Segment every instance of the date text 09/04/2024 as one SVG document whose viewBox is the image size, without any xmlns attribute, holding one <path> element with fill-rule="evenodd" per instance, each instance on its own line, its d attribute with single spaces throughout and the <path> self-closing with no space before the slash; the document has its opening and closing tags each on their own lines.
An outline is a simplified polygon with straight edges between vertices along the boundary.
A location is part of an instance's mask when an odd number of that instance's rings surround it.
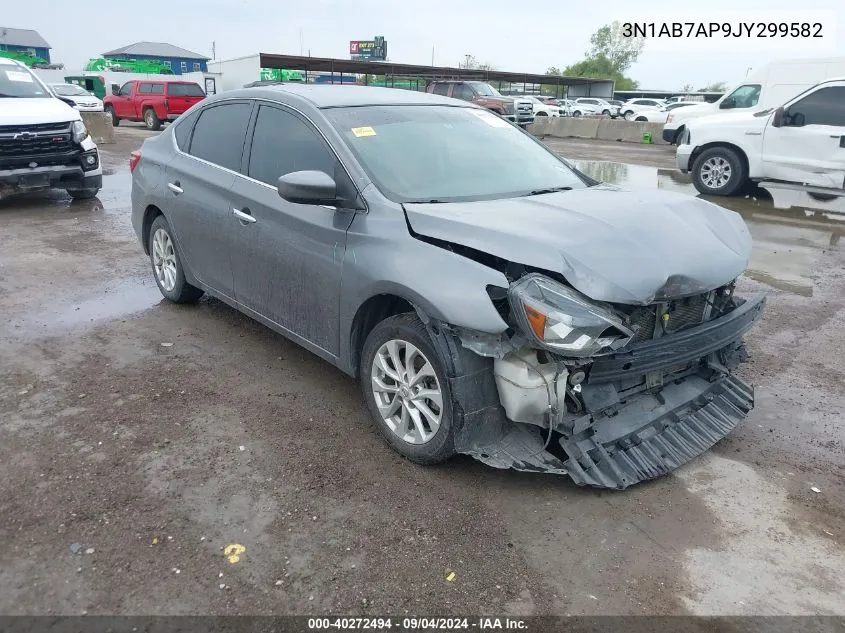
<svg viewBox="0 0 845 633">
<path fill-rule="evenodd" d="M 622 36 L 626 38 L 818 38 L 823 38 L 823 24 L 818 22 L 655 22 L 625 22 L 622 26 Z"/>
<path fill-rule="evenodd" d="M 402 618 L 378 617 L 351 617 L 347 618 L 308 618 L 308 630 L 385 630 L 412 631 L 439 630 L 443 631 L 456 630 L 517 630 L 528 631 L 528 626 L 524 620 L 517 619 L 488 617 L 470 618 L 406 617 Z"/>
</svg>

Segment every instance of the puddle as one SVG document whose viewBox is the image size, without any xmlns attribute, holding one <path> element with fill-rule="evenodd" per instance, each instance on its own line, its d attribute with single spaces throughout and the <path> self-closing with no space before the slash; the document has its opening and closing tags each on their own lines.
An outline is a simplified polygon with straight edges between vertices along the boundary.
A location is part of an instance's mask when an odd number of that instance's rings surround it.
<svg viewBox="0 0 845 633">
<path fill-rule="evenodd" d="M 757 197 L 733 198 L 699 196 L 688 176 L 675 170 L 613 162 L 574 160 L 578 168 L 593 178 L 633 189 L 644 188 L 659 188 L 700 197 L 738 212 L 745 220 L 753 239 L 753 248 L 746 276 L 775 288 L 805 296 L 813 296 L 813 272 L 821 252 L 839 247 L 840 239 L 845 232 L 845 197 L 829 201 L 817 200 L 802 192 L 782 190 L 760 191 Z"/>
<path fill-rule="evenodd" d="M 46 307 L 40 307 L 36 314 L 29 314 L 20 320 L 12 319 L 9 323 L 12 327 L 9 331 L 14 333 L 15 337 L 31 335 L 42 336 L 46 333 L 52 333 L 136 315 L 152 308 L 163 301 L 162 297 L 152 277 L 136 277 L 120 281 L 93 293 L 90 297 L 79 300 L 57 302 L 53 307 L 60 308 L 52 311 Z"/>
<path fill-rule="evenodd" d="M 73 200 L 63 189 L 53 189 L 10 196 L 0 200 L 0 214 L 15 213 L 25 214 L 29 217 L 44 216 L 51 216 L 56 213 L 90 213 L 127 214 L 131 212 L 130 194 L 131 190 L 131 174 L 127 171 L 104 170 L 103 186 L 95 198 L 87 200 Z"/>
</svg>

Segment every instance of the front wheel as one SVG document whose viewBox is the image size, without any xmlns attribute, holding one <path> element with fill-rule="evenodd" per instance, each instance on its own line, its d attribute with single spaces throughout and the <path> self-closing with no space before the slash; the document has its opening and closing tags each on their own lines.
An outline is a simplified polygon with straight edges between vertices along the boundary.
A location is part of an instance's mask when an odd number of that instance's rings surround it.
<svg viewBox="0 0 845 633">
<path fill-rule="evenodd" d="M 611 112 L 610 111 L 605 109 L 605 110 L 602 111 L 602 115 L 610 117 L 611 116 Z"/>
<path fill-rule="evenodd" d="M 147 129 L 153 131 L 157 131 L 161 129 L 161 121 L 158 117 L 155 112 L 152 108 L 148 108 L 144 113 L 144 119 L 145 125 Z"/>
<path fill-rule="evenodd" d="M 406 313 L 387 318 L 374 327 L 364 343 L 359 368 L 359 379 L 363 397 L 375 425 L 381 436 L 395 451 L 414 462 L 427 465 L 442 462 L 455 455 L 452 398 L 443 363 L 436 352 L 426 328 L 415 313 Z"/>
<path fill-rule="evenodd" d="M 108 113 L 111 118 L 113 127 L 119 126 L 121 120 L 117 116 L 112 106 L 108 105 L 104 109 L 105 112 Z"/>
<path fill-rule="evenodd" d="M 67 189 L 66 192 L 74 199 L 91 199 L 97 196 L 99 189 L 97 188 L 87 188 L 83 189 Z"/>
<path fill-rule="evenodd" d="M 189 303 L 197 301 L 202 295 L 203 291 L 189 284 L 185 278 L 183 266 L 169 224 L 163 215 L 159 215 L 153 222 L 148 237 L 148 248 L 155 280 L 163 296 L 174 303 Z"/>
<path fill-rule="evenodd" d="M 549 115 L 545 112 L 539 112 L 534 115 L 538 117 L 542 116 L 544 117 Z"/>
<path fill-rule="evenodd" d="M 715 147 L 702 152 L 695 160 L 691 169 L 693 184 L 699 192 L 706 195 L 729 196 L 736 195 L 747 183 L 747 170 L 744 162 L 734 150 L 726 147 Z"/>
<path fill-rule="evenodd" d="M 574 117 L 579 117 L 581 116 L 581 112 L 577 110 L 572 113 L 573 118 Z"/>
</svg>

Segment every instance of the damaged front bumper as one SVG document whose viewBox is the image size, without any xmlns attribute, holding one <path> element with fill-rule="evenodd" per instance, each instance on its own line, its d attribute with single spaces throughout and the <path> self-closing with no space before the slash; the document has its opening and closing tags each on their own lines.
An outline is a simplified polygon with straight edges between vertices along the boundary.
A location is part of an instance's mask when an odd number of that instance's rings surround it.
<svg viewBox="0 0 845 633">
<path fill-rule="evenodd" d="M 673 334 L 629 346 L 617 352 L 599 357 L 591 363 L 580 392 L 585 408 L 578 416 L 558 417 L 544 425 L 513 421 L 506 417 L 502 404 L 515 411 L 513 401 L 500 400 L 495 377 L 477 374 L 452 378 L 452 392 L 464 412 L 464 423 L 455 436 L 455 449 L 494 467 L 568 475 L 579 485 L 623 489 L 638 482 L 664 475 L 709 449 L 747 416 L 754 404 L 753 388 L 730 372 L 746 358 L 742 337 L 762 316 L 766 295 L 760 295 L 746 301 L 723 316 Z M 627 396 L 624 386 L 643 378 L 648 388 Z M 536 415 L 536 411 L 523 407 L 519 411 Z M 551 393 L 555 385 L 542 385 Z"/>
</svg>

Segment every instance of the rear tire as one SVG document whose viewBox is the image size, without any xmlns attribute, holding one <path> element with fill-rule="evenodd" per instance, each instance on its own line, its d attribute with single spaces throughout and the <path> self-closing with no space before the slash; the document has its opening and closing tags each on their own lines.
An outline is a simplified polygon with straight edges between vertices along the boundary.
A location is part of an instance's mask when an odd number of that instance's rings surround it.
<svg viewBox="0 0 845 633">
<path fill-rule="evenodd" d="M 578 110 L 577 110 L 572 113 L 573 118 L 574 117 L 579 117 L 583 114 Z"/>
<path fill-rule="evenodd" d="M 702 194 L 720 196 L 732 196 L 736 194 L 746 186 L 748 181 L 745 164 L 736 151 L 726 147 L 714 147 L 703 152 L 695 159 L 691 172 L 693 183 L 696 189 Z"/>
<path fill-rule="evenodd" d="M 185 278 L 183 266 L 169 223 L 163 215 L 159 215 L 152 223 L 148 236 L 148 248 L 155 281 L 164 297 L 174 303 L 194 303 L 204 294 L 202 290 L 189 284 Z"/>
<path fill-rule="evenodd" d="M 144 112 L 144 122 L 147 129 L 151 131 L 159 131 L 161 128 L 161 121 L 155 112 L 152 108 L 147 108 Z"/>
<path fill-rule="evenodd" d="M 109 105 L 104 107 L 104 111 L 108 113 L 111 118 L 113 127 L 118 127 L 120 123 L 120 120 L 115 113 L 113 107 Z"/>
<path fill-rule="evenodd" d="M 452 396 L 443 361 L 439 356 L 424 325 L 415 313 L 405 313 L 387 318 L 376 325 L 367 337 L 360 356 L 359 381 L 363 398 L 376 428 L 388 445 L 401 455 L 416 463 L 427 465 L 440 463 L 455 455 Z M 414 376 L 426 376 L 415 384 Z"/>
</svg>

